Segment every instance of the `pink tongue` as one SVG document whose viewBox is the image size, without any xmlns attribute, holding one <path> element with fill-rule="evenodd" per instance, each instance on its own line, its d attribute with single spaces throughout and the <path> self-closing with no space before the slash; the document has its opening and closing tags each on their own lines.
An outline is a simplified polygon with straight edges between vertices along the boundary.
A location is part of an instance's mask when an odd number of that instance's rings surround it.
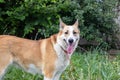
<svg viewBox="0 0 120 80">
<path fill-rule="evenodd" d="M 68 45 L 67 50 L 67 51 L 70 55 L 73 51 L 73 47 L 75 46 L 71 45 Z"/>
</svg>

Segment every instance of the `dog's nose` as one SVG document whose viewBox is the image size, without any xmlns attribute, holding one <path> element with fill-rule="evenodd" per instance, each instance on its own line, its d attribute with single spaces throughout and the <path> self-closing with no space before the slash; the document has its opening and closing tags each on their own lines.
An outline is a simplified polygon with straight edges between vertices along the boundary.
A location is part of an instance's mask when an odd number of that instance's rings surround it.
<svg viewBox="0 0 120 80">
<path fill-rule="evenodd" d="M 72 44 L 74 40 L 72 39 L 70 39 L 68 40 L 70 44 Z"/>
</svg>

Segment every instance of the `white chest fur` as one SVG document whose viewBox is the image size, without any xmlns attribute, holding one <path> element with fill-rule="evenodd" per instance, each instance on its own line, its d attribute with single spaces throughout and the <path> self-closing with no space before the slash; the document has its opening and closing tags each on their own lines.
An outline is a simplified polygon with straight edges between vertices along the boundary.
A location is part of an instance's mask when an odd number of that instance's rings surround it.
<svg viewBox="0 0 120 80">
<path fill-rule="evenodd" d="M 69 60 L 66 56 L 66 53 L 62 50 L 58 44 L 57 43 L 54 47 L 56 51 L 58 57 L 55 64 L 56 64 L 56 70 L 62 72 L 64 71 L 69 64 L 70 62 L 70 58 Z"/>
<path fill-rule="evenodd" d="M 65 57 L 67 56 L 61 56 L 63 55 L 59 56 L 57 60 L 56 61 L 56 70 L 58 71 L 62 71 L 63 72 L 69 64 L 70 62 L 70 60 Z"/>
</svg>

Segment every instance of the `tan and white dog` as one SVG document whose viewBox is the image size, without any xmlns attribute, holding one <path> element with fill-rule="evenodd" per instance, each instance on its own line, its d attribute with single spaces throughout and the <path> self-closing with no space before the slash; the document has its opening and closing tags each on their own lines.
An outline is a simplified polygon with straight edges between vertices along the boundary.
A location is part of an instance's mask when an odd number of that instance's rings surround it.
<svg viewBox="0 0 120 80">
<path fill-rule="evenodd" d="M 3 77 L 9 65 L 13 64 L 13 63 L 18 65 L 26 71 L 33 74 L 39 73 L 37 74 L 43 74 L 44 76 L 44 80 L 59 80 L 61 74 L 66 68 L 69 65 L 71 56 L 74 51 L 76 48 L 78 44 L 80 31 L 79 32 L 78 25 L 78 20 L 72 25 L 66 25 L 60 18 L 60 29 L 58 33 L 58 34 L 53 35 L 49 38 L 41 40 L 35 40 L 37 41 L 25 39 L 16 37 L 15 36 L 3 35 L 0 36 L 0 80 L 2 80 Z"/>
</svg>

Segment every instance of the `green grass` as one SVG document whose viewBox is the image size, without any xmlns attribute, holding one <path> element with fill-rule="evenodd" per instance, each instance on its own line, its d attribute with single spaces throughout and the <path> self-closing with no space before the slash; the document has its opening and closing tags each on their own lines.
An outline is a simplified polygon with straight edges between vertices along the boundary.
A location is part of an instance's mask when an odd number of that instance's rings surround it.
<svg viewBox="0 0 120 80">
<path fill-rule="evenodd" d="M 74 55 L 72 57 L 70 66 L 68 66 L 66 70 L 61 76 L 61 80 L 120 80 L 120 58 L 119 54 L 115 59 L 111 60 L 107 58 L 109 57 L 106 55 L 102 55 L 103 52 L 93 51 L 91 52 L 87 52 L 86 54 L 74 53 Z M 43 76 L 33 75 L 27 73 L 21 70 L 14 67 L 10 67 L 6 75 L 5 74 L 4 80 L 43 80 Z"/>
</svg>

